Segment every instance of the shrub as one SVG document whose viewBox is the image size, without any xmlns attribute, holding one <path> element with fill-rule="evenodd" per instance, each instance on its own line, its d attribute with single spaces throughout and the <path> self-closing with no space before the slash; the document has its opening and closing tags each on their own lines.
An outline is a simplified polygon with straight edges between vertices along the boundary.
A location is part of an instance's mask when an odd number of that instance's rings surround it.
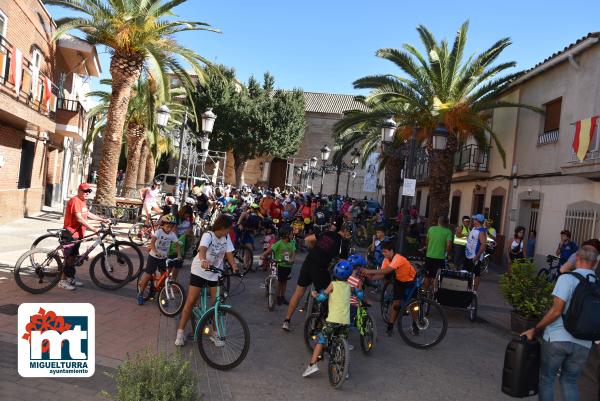
<svg viewBox="0 0 600 401">
<path fill-rule="evenodd" d="M 503 274 L 500 279 L 500 288 L 503 296 L 519 315 L 529 318 L 538 318 L 542 317 L 552 304 L 553 300 L 551 295 L 554 285 L 543 278 L 536 276 L 537 272 L 536 266 L 531 260 L 525 259 L 512 261 L 512 274 Z"/>
<path fill-rule="evenodd" d="M 175 353 L 170 355 L 158 354 L 145 350 L 130 357 L 120 365 L 115 377 L 117 390 L 116 397 L 110 397 L 119 401 L 193 401 L 198 400 L 196 389 L 196 379 L 190 368 L 189 362 L 183 359 L 180 353 Z"/>
</svg>

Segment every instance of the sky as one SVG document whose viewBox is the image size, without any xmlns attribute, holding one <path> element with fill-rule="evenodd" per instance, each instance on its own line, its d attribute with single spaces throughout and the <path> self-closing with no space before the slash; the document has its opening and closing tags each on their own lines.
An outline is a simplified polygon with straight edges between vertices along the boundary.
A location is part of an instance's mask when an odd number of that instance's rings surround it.
<svg viewBox="0 0 600 401">
<path fill-rule="evenodd" d="M 497 61 L 517 61 L 515 71 L 527 69 L 592 31 L 600 31 L 600 0 L 542 1 L 537 0 L 473 1 L 431 1 L 375 0 L 366 1 L 350 0 L 303 0 L 299 1 L 235 0 L 211 1 L 189 0 L 174 11 L 186 20 L 205 22 L 221 30 L 222 34 L 207 32 L 182 33 L 175 36 L 182 44 L 191 48 L 212 62 L 235 68 L 238 78 L 245 82 L 251 76 L 261 77 L 267 71 L 274 75 L 277 87 L 285 89 L 300 88 L 306 91 L 357 94 L 351 83 L 361 77 L 374 74 L 399 73 L 398 69 L 390 62 L 375 57 L 376 49 L 390 47 L 399 48 L 406 42 L 422 49 L 416 27 L 421 24 L 429 28 L 438 39 L 447 38 L 451 44 L 456 31 L 465 20 L 471 21 L 465 55 L 484 51 L 500 38 L 510 37 L 513 43 Z M 99 48 L 104 77 L 109 77 L 109 57 L 104 48 Z M 55 7 L 48 7 L 54 18 L 70 15 L 69 11 Z"/>
</svg>

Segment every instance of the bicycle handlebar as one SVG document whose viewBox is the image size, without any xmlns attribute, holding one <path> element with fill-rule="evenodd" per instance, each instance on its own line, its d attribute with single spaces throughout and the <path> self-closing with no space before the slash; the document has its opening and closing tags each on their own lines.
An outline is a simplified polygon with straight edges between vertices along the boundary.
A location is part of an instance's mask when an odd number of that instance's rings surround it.
<svg viewBox="0 0 600 401">
<path fill-rule="evenodd" d="M 214 265 L 210 265 L 209 269 L 205 269 L 214 273 L 221 274 L 225 276 L 236 276 L 240 278 L 244 276 L 240 273 L 238 272 L 230 272 L 232 273 L 227 272 L 223 269 L 215 267 Z"/>
</svg>

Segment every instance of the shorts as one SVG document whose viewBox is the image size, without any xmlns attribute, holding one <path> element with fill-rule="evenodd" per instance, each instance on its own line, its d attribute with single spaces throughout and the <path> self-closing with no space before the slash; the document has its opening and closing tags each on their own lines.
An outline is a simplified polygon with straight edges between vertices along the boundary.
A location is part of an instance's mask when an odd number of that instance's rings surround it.
<svg viewBox="0 0 600 401">
<path fill-rule="evenodd" d="M 167 266 L 166 263 L 166 259 L 161 259 L 151 256 L 153 255 L 148 255 L 148 258 L 146 266 L 144 270 L 146 273 L 151 275 L 155 274 L 155 273 L 157 269 L 161 272 L 165 271 Z"/>
<path fill-rule="evenodd" d="M 403 282 L 394 279 L 393 284 L 394 296 L 393 298 L 395 302 L 399 300 L 404 302 L 408 302 L 409 300 L 415 292 L 415 281 Z"/>
<path fill-rule="evenodd" d="M 464 269 L 472 273 L 477 277 L 481 277 L 481 262 L 479 261 L 474 261 L 473 259 L 465 258 L 463 268 L 464 266 Z"/>
<path fill-rule="evenodd" d="M 307 287 L 314 283 L 315 290 L 318 292 L 325 289 L 331 283 L 331 278 L 328 269 L 328 265 L 320 266 L 311 261 L 306 259 L 302 265 L 299 275 L 297 284 L 302 287 Z"/>
<path fill-rule="evenodd" d="M 443 269 L 445 266 L 445 260 L 443 259 L 438 259 L 426 257 L 425 260 L 425 274 L 427 278 L 435 278 L 439 269 Z"/>
<path fill-rule="evenodd" d="M 333 334 L 337 331 L 339 336 L 344 338 L 348 338 L 349 326 L 347 325 L 337 323 L 327 322 L 324 325 L 322 330 L 318 338 L 318 344 L 327 345 L 328 340 L 330 339 Z"/>
<path fill-rule="evenodd" d="M 292 267 L 278 266 L 277 271 L 277 273 L 278 281 L 283 282 L 288 281 L 291 277 L 291 273 Z"/>
<path fill-rule="evenodd" d="M 190 273 L 190 286 L 192 286 L 202 288 L 206 287 L 213 288 L 218 286 L 218 281 L 213 281 L 207 280 L 199 276 L 192 273 L 191 275 Z"/>
<path fill-rule="evenodd" d="M 183 266 L 183 260 L 176 259 L 172 259 L 168 261 L 167 266 L 167 267 L 171 267 L 177 269 L 181 269 Z"/>
</svg>

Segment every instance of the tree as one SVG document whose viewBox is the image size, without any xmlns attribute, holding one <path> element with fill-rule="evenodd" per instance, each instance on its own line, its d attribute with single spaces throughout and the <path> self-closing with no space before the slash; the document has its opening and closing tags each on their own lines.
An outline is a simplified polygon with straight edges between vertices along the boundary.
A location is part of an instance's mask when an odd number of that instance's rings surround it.
<svg viewBox="0 0 600 401">
<path fill-rule="evenodd" d="M 189 49 L 180 45 L 172 36 L 178 32 L 203 30 L 216 31 L 204 23 L 175 19 L 174 8 L 186 0 L 58 0 L 45 0 L 46 4 L 65 7 L 80 14 L 76 16 L 62 18 L 56 21 L 57 27 L 54 37 L 56 40 L 69 31 L 78 30 L 84 33 L 86 41 L 95 45 L 105 45 L 110 49 L 111 55 L 110 71 L 113 81 L 112 90 L 106 120 L 106 126 L 98 179 L 96 202 L 105 205 L 115 205 L 115 184 L 122 139 L 122 134 L 126 119 L 131 91 L 145 67 L 150 67 L 162 72 L 158 85 L 160 89 L 168 86 L 167 72 L 175 74 L 181 81 L 191 85 L 191 79 L 179 59 L 183 59 L 201 78 L 203 73 L 201 66 L 210 64 L 205 59 Z"/>
<path fill-rule="evenodd" d="M 264 155 L 286 158 L 297 151 L 303 138 L 305 126 L 303 93 L 299 90 L 286 91 L 274 89 L 274 77 L 265 72 L 262 85 L 251 76 L 246 87 L 235 79 L 235 71 L 222 66 L 215 72 L 208 71 L 207 78 L 204 84 L 200 84 L 194 99 L 196 109 L 201 111 L 211 106 L 217 116 L 211 141 L 212 148 L 230 151 L 233 153 L 236 178 L 236 185 L 241 186 L 243 174 L 248 160 Z"/>
<path fill-rule="evenodd" d="M 446 39 L 438 42 L 429 30 L 420 24 L 417 29 L 426 53 L 424 57 L 413 45 L 405 44 L 402 49 L 387 48 L 378 50 L 376 55 L 395 64 L 402 72 L 403 76 L 391 74 L 368 76 L 354 81 L 354 88 L 372 90 L 368 96 L 359 99 L 368 105 L 369 111 L 352 111 L 346 114 L 342 120 L 336 124 L 335 131 L 339 134 L 360 124 L 373 128 L 380 127 L 385 118 L 393 116 L 398 125 L 397 135 L 405 142 L 414 128 L 418 128 L 417 135 L 419 142 L 426 142 L 430 168 L 430 215 L 434 221 L 440 215 L 447 215 L 449 211 L 450 186 L 453 172 L 453 157 L 460 143 L 470 136 L 474 137 L 479 144 L 486 145 L 493 141 L 500 156 L 505 163 L 505 151 L 489 124 L 489 113 L 499 107 L 523 107 L 540 112 L 536 107 L 500 100 L 500 95 L 519 74 L 497 75 L 515 66 L 515 62 L 494 63 L 505 48 L 511 44 L 511 40 L 505 37 L 480 54 L 471 56 L 464 62 L 463 55 L 467 38 L 468 22 L 464 22 L 458 31 L 450 50 Z M 431 139 L 433 131 L 441 122 L 449 131 L 447 148 L 442 151 L 433 151 Z"/>
</svg>

